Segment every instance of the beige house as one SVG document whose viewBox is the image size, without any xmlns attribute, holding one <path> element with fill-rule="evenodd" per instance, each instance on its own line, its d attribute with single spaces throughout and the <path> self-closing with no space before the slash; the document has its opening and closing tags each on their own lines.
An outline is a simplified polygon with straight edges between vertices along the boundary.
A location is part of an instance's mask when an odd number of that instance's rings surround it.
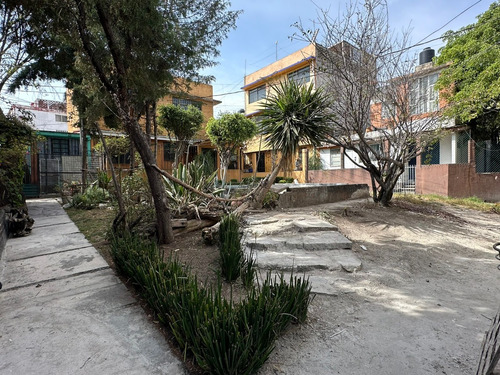
<svg viewBox="0 0 500 375">
<path fill-rule="evenodd" d="M 160 99 L 157 104 L 157 108 L 163 105 L 173 104 L 184 108 L 190 105 L 197 107 L 202 111 L 204 119 L 202 128 L 196 135 L 190 144 L 188 161 L 192 160 L 197 155 L 203 153 L 207 153 L 213 157 L 214 165 L 217 166 L 218 160 L 217 154 L 213 146 L 210 142 L 205 132 L 205 127 L 209 119 L 213 117 L 214 113 L 214 106 L 221 103 L 213 98 L 213 88 L 211 85 L 199 83 L 191 83 L 188 90 L 182 91 L 173 91 L 168 95 Z M 175 139 L 170 138 L 166 133 L 160 131 L 157 138 L 158 140 L 157 164 L 161 169 L 171 172 L 175 154 Z M 68 132 L 77 133 L 80 131 L 77 125 L 79 121 L 78 112 L 71 100 L 71 92 L 68 90 L 67 102 Z M 128 163 L 129 155 L 121 155 L 112 163 L 119 167 L 126 169 L 129 167 Z M 101 123 L 104 136 L 116 137 L 123 136 L 121 132 L 107 128 Z M 96 144 L 98 140 L 93 140 L 92 147 Z M 145 116 L 140 121 L 145 124 Z M 152 138 L 152 148 L 154 143 Z"/>
</svg>

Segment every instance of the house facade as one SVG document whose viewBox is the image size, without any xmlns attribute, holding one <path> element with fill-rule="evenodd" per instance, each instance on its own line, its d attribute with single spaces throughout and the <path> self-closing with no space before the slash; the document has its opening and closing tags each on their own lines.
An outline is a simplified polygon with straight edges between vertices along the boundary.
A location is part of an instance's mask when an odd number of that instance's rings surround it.
<svg viewBox="0 0 500 375">
<path fill-rule="evenodd" d="M 213 98 L 213 89 L 211 85 L 199 83 L 190 83 L 189 88 L 182 91 L 174 91 L 162 98 L 157 103 L 157 109 L 165 105 L 176 105 L 180 107 L 185 108 L 192 105 L 200 109 L 204 117 L 204 121 L 201 129 L 190 142 L 188 154 L 183 156 L 182 161 L 184 162 L 193 160 L 197 155 L 202 154 L 208 155 L 213 161 L 215 168 L 219 163 L 218 156 L 214 148 L 211 144 L 205 132 L 205 126 L 208 121 L 214 114 L 214 107 L 221 102 Z M 157 137 L 156 162 L 159 167 L 167 172 L 171 173 L 175 157 L 176 139 L 171 137 L 163 130 L 159 129 Z M 71 101 L 71 93 L 68 91 L 68 105 L 67 109 L 68 121 L 68 128 L 72 131 L 79 132 L 78 124 L 79 120 L 77 109 Z M 128 170 L 130 167 L 130 155 L 128 152 L 121 155 L 113 156 L 113 164 L 119 171 Z M 100 124 L 104 136 L 109 137 L 124 137 L 123 132 L 107 128 L 102 120 Z M 144 126 L 146 120 L 145 116 L 141 116 L 140 123 Z M 92 140 L 92 148 L 100 141 L 97 139 Z M 155 148 L 155 142 L 153 136 L 151 138 L 151 147 Z M 102 160 L 103 168 L 106 168 L 107 160 Z"/>
<path fill-rule="evenodd" d="M 30 147 L 29 151 L 26 155 L 26 164 L 23 191 L 26 197 L 36 197 L 42 194 L 55 193 L 64 181 L 77 180 L 81 178 L 81 150 L 83 141 L 87 142 L 87 150 L 90 150 L 90 136 L 85 140 L 81 139 L 79 132 L 70 131 L 68 127 L 66 102 L 38 99 L 28 106 L 13 104 L 8 113 L 17 117 L 22 117 L 27 114 L 32 118 L 30 123 L 40 138 L 38 142 Z M 90 152 L 87 159 L 92 163 Z"/>
<path fill-rule="evenodd" d="M 466 125 L 458 124 L 453 120 L 441 119 L 439 123 L 442 133 L 440 139 L 430 148 L 407 163 L 405 170 L 398 183 L 397 191 L 458 197 L 476 196 L 489 201 L 500 201 L 500 147 L 492 141 L 476 142 L 471 138 L 470 132 Z M 317 65 L 322 63 L 315 45 L 310 45 L 245 77 L 245 112 L 247 117 L 258 119 L 261 103 L 272 91 L 272 87 L 281 80 L 292 79 L 305 84 L 311 84 L 315 87 L 322 86 L 321 74 L 317 74 Z M 285 176 L 292 176 L 300 182 L 317 183 L 365 183 L 371 186 L 371 179 L 369 173 L 357 166 L 359 156 L 352 151 L 327 145 L 314 151 L 307 145 L 303 145 L 294 165 L 290 165 L 284 173 Z M 434 88 L 440 73 L 445 67 L 433 65 L 434 51 L 426 47 L 420 55 L 408 101 L 412 115 L 423 120 L 445 107 L 446 103 Z M 250 175 L 265 176 L 271 169 L 276 156 L 265 144 L 261 138 L 255 137 L 238 156 L 242 161 L 243 166 L 238 173 L 244 178 Z M 382 128 L 390 108 L 384 103 L 372 103 L 369 126 L 372 130 L 367 137 L 372 140 L 371 148 L 382 150 L 386 147 L 382 138 L 377 135 L 377 129 Z M 309 164 L 311 160 L 311 154 L 315 154 L 314 166 Z"/>
</svg>

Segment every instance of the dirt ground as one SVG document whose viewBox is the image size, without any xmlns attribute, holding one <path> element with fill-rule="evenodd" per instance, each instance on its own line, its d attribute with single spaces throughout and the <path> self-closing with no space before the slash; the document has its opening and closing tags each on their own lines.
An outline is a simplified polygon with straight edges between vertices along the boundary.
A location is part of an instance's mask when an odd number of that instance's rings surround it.
<svg viewBox="0 0 500 375">
<path fill-rule="evenodd" d="M 389 208 L 376 207 L 369 203 L 356 204 L 346 210 L 327 206 L 314 208 L 339 227 L 339 231 L 354 242 L 353 250 L 363 263 L 363 270 L 351 274 L 344 272 L 331 273 L 335 293 L 317 295 L 310 306 L 308 324 L 292 328 L 277 343 L 276 348 L 260 374 L 316 374 L 358 374 L 382 375 L 411 374 L 475 374 L 482 340 L 500 304 L 500 272 L 492 245 L 500 240 L 500 215 L 445 206 L 423 206 L 400 202 Z"/>
</svg>

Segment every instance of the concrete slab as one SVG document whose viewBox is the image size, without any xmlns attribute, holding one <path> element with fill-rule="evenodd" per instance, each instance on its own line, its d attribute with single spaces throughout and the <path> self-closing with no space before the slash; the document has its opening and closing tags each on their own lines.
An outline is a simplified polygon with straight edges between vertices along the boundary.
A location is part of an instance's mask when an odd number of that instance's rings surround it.
<svg viewBox="0 0 500 375">
<path fill-rule="evenodd" d="M 41 236 L 42 232 L 37 230 L 29 236 L 25 237 L 9 239 L 7 243 L 4 256 L 6 261 L 11 261 L 48 254 L 92 246 L 86 239 L 84 235 L 80 232 L 67 234 L 53 235 L 57 229 L 55 228 L 51 231 L 47 231 L 45 236 Z"/>
<path fill-rule="evenodd" d="M 167 374 L 186 374 L 183 363 L 173 355 L 164 337 L 127 289 L 114 274 L 102 257 L 84 238 L 80 233 L 71 233 L 70 225 L 63 224 L 69 219 L 64 211 L 54 199 L 28 201 L 30 216 L 43 215 L 46 227 L 35 228 L 30 236 L 8 240 L 4 274 L 1 280 L 4 286 L 0 293 L 0 346 L 2 350 L 0 357 L 0 374 L 6 374 Z"/>
<path fill-rule="evenodd" d="M 307 234 L 298 233 L 291 235 L 262 236 L 254 238 L 251 237 L 247 239 L 247 246 L 251 246 L 256 250 L 264 251 L 269 250 L 286 252 L 286 251 L 302 249 L 311 251 L 320 250 L 329 250 L 348 249 L 352 248 L 352 242 L 346 238 L 342 234 L 332 231 L 329 232 L 305 233 Z"/>
<path fill-rule="evenodd" d="M 44 281 L 52 280 L 99 269 L 109 267 L 106 262 L 92 246 L 80 249 L 40 256 L 8 262 L 4 274 L 3 289 L 8 290 L 8 289 L 37 283 Z"/>
<path fill-rule="evenodd" d="M 339 250 L 334 252 L 330 251 L 302 251 L 298 250 L 293 252 L 273 251 L 260 251 L 254 252 L 257 266 L 262 269 L 286 271 L 295 270 L 298 272 L 308 272 L 314 270 L 324 270 L 337 271 L 344 270 L 350 272 L 360 270 L 362 266 L 361 262 L 357 256 L 349 250 Z M 248 248 L 246 250 L 247 254 L 251 254 Z"/>
</svg>

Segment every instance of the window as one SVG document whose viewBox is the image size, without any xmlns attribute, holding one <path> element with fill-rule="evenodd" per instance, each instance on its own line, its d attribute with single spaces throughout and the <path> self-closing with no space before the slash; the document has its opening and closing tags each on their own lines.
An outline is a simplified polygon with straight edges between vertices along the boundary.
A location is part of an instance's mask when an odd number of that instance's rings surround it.
<svg viewBox="0 0 500 375">
<path fill-rule="evenodd" d="M 371 149 L 369 153 L 370 155 L 370 159 L 372 162 L 376 162 L 377 161 L 376 157 L 377 155 L 381 155 L 382 151 L 382 146 L 379 142 L 378 144 L 371 144 L 370 147 Z"/>
<path fill-rule="evenodd" d="M 422 152 L 421 157 L 421 164 L 424 165 L 429 165 L 440 164 L 440 144 L 439 140 L 434 144 L 430 146 L 429 146 Z"/>
<path fill-rule="evenodd" d="M 171 142 L 166 142 L 162 145 L 164 145 L 164 161 L 171 161 L 171 162 L 175 160 L 175 143 Z"/>
<path fill-rule="evenodd" d="M 67 139 L 51 139 L 51 151 L 52 155 L 59 155 L 57 156 L 65 155 L 69 155 L 70 153 L 69 144 L 69 140 Z"/>
<path fill-rule="evenodd" d="M 341 156 L 340 149 L 336 148 L 338 149 L 330 149 L 330 168 L 337 169 L 341 168 Z"/>
<path fill-rule="evenodd" d="M 436 111 L 438 108 L 438 92 L 434 88 L 436 82 L 438 77 L 438 73 L 424 77 L 418 78 L 412 85 L 411 96 L 410 101 L 412 114 L 418 114 Z"/>
<path fill-rule="evenodd" d="M 130 153 L 126 152 L 128 153 L 118 155 L 114 155 L 112 156 L 112 160 L 113 164 L 129 164 L 130 162 Z"/>
<path fill-rule="evenodd" d="M 173 97 L 172 100 L 172 104 L 176 106 L 180 107 L 184 109 L 187 109 L 188 106 L 191 105 L 201 110 L 202 106 L 202 104 L 201 102 L 183 98 Z"/>
<path fill-rule="evenodd" d="M 265 164 L 265 152 L 260 152 L 258 153 L 257 154 L 257 172 L 264 172 L 266 171 Z"/>
<path fill-rule="evenodd" d="M 322 165 L 324 169 L 340 169 L 342 166 L 342 156 L 341 152 L 339 148 L 333 148 L 331 149 L 321 149 L 320 152 L 320 156 Z"/>
<path fill-rule="evenodd" d="M 261 86 L 249 91 L 249 103 L 252 103 L 260 100 L 265 98 L 266 96 L 266 87 L 265 85 L 261 85 Z"/>
<path fill-rule="evenodd" d="M 233 152 L 230 157 L 229 162 L 228 169 L 238 169 L 238 158 L 236 152 L 237 151 L 233 151 Z"/>
<path fill-rule="evenodd" d="M 55 114 L 55 121 L 58 122 L 67 122 L 67 117 L 68 116 L 64 115 Z"/>
<path fill-rule="evenodd" d="M 298 84 L 302 84 L 306 83 L 310 81 L 310 67 L 309 65 L 305 67 L 293 72 L 288 74 L 288 80 L 294 82 Z"/>
</svg>

